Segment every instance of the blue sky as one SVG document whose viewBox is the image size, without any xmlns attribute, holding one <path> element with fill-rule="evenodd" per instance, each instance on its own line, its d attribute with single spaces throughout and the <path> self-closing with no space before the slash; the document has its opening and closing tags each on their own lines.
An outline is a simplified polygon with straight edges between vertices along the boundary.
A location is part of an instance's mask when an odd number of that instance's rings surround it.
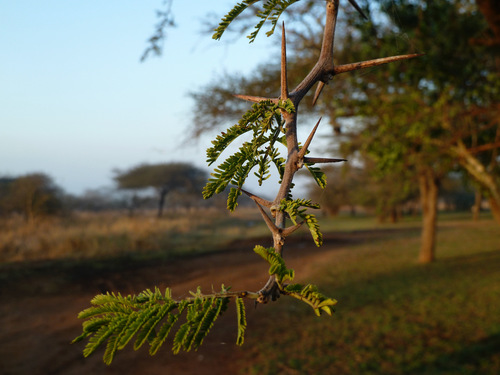
<svg viewBox="0 0 500 375">
<path fill-rule="evenodd" d="M 187 145 L 182 143 L 188 126 L 193 103 L 186 95 L 187 91 L 201 86 L 223 72 L 249 73 L 259 63 L 269 57 L 270 40 L 262 36 L 250 46 L 243 36 L 238 43 L 214 42 L 208 34 L 202 34 L 202 20 L 207 13 L 214 12 L 222 17 L 235 1 L 174 0 L 174 14 L 178 27 L 169 31 L 162 58 L 151 58 L 142 64 L 139 60 L 156 23 L 155 10 L 161 8 L 162 0 L 55 1 L 17 0 L 3 3 L 0 12 L 0 168 L 0 175 L 14 176 L 36 171 L 48 173 L 67 192 L 79 194 L 85 190 L 112 185 L 112 169 L 124 169 L 142 162 L 163 162 L 187 160 L 203 168 L 208 137 Z"/>
</svg>

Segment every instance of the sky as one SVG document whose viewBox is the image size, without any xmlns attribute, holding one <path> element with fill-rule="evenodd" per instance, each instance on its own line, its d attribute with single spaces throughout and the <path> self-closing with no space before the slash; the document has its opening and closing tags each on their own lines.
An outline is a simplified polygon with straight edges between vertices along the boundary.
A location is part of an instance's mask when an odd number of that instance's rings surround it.
<svg viewBox="0 0 500 375">
<path fill-rule="evenodd" d="M 232 1 L 174 0 L 173 11 L 177 27 L 169 30 L 162 57 L 152 57 L 141 63 L 140 59 L 157 22 L 155 11 L 162 7 L 162 0 L 55 1 L 17 0 L 3 3 L 0 8 L 0 149 L 0 175 L 16 176 L 33 172 L 47 173 L 67 192 L 75 194 L 113 184 L 113 169 L 125 169 L 143 162 L 188 161 L 200 167 L 205 167 L 205 149 L 210 138 L 185 143 L 194 103 L 186 93 L 201 87 L 225 72 L 249 73 L 268 56 L 269 41 L 265 37 L 249 46 L 245 38 L 230 43 L 213 41 L 210 34 L 203 33 L 203 21 L 210 12 L 223 16 L 231 7 Z"/>
<path fill-rule="evenodd" d="M 189 162 L 210 172 L 205 162 L 205 149 L 222 128 L 195 141 L 186 142 L 194 104 L 187 93 L 198 89 L 221 76 L 224 72 L 248 75 L 261 63 L 268 60 L 276 43 L 262 33 L 252 45 L 244 36 L 238 39 L 232 36 L 225 41 L 214 41 L 206 31 L 207 14 L 211 13 L 214 24 L 234 6 L 234 0 L 194 0 L 188 1 L 174 0 L 172 9 L 177 27 L 168 30 L 163 55 L 139 62 L 157 23 L 156 10 L 162 8 L 163 0 L 109 0 L 105 1 L 83 0 L 17 0 L 3 3 L 0 8 L 0 168 L 0 176 L 16 176 L 36 172 L 46 173 L 66 192 L 79 195 L 87 190 L 113 187 L 113 170 L 124 170 L 141 163 Z M 278 32 L 272 37 L 281 38 Z"/>
</svg>

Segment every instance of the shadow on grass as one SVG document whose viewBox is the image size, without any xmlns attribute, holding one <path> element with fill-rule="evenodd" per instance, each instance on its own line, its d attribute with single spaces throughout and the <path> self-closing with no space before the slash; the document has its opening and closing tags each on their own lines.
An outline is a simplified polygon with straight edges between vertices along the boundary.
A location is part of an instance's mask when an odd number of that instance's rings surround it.
<svg viewBox="0 0 500 375">
<path fill-rule="evenodd" d="M 495 333 L 485 338 L 469 344 L 454 352 L 438 357 L 434 362 L 427 364 L 415 369 L 414 373 L 424 374 L 439 373 L 462 374 L 466 373 L 475 374 L 478 368 L 483 368 L 488 369 L 488 365 L 496 360 L 494 360 L 495 355 L 497 363 L 500 359 L 500 333 Z"/>
</svg>

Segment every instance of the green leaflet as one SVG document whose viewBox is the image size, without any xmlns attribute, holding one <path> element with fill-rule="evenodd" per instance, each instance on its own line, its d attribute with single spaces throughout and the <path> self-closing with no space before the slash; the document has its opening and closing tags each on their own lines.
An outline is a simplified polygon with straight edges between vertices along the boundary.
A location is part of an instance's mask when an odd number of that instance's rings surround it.
<svg viewBox="0 0 500 375">
<path fill-rule="evenodd" d="M 212 38 L 218 40 L 222 37 L 222 35 L 232 21 L 237 17 L 251 5 L 261 0 L 244 0 L 243 2 L 237 3 L 235 7 L 222 19 L 218 27 L 214 30 L 215 32 Z"/>
<path fill-rule="evenodd" d="M 311 214 L 307 214 L 301 217 L 305 220 L 305 221 L 309 229 L 315 243 L 317 247 L 320 247 L 323 243 L 322 233 L 320 231 L 319 225 L 315 216 Z"/>
<path fill-rule="evenodd" d="M 318 209 L 320 207 L 317 203 L 312 203 L 311 200 L 298 199 L 292 200 L 287 200 L 283 199 L 280 204 L 280 210 L 286 212 L 289 216 L 291 220 L 294 224 L 297 224 L 297 217 L 299 217 L 305 222 L 309 229 L 315 243 L 318 247 L 322 245 L 322 235 L 320 231 L 319 225 L 315 216 L 315 215 L 306 213 L 306 208 Z"/>
<path fill-rule="evenodd" d="M 270 21 L 272 26 L 270 30 L 265 34 L 269 37 L 273 34 L 277 24 L 277 22 L 282 13 L 287 9 L 285 8 L 300 0 L 267 0 L 269 1 L 263 5 L 263 10 L 258 12 L 257 15 L 262 20 L 255 26 L 255 30 L 248 36 L 251 44 L 255 40 L 258 34 L 266 21 Z"/>
<path fill-rule="evenodd" d="M 321 169 L 317 167 L 313 167 L 312 164 L 308 164 L 306 163 L 305 165 L 320 188 L 325 189 L 327 182 L 325 173 L 321 171 Z"/>
<path fill-rule="evenodd" d="M 178 313 L 169 315 L 166 322 L 164 322 L 159 331 L 156 337 L 152 340 L 149 352 L 151 356 L 152 355 L 156 354 L 158 350 L 163 344 L 168 336 L 173 326 L 178 320 L 184 309 L 186 304 L 184 300 L 178 307 Z"/>
<path fill-rule="evenodd" d="M 281 284 L 288 280 L 292 281 L 294 278 L 294 269 L 287 269 L 284 259 L 277 253 L 273 247 L 269 248 L 265 248 L 262 246 L 258 245 L 254 248 L 254 252 L 261 256 L 265 260 L 270 264 L 269 273 L 271 275 L 276 275 L 278 284 Z"/>
<path fill-rule="evenodd" d="M 291 284 L 283 286 L 283 283 L 288 280 L 293 282 L 294 276 L 294 271 L 290 269 L 287 269 L 283 258 L 276 252 L 274 248 L 264 248 L 263 246 L 257 245 L 253 250 L 270 264 L 269 274 L 276 275 L 276 279 L 281 290 L 285 294 L 300 300 L 310 305 L 318 316 L 324 312 L 332 316 L 332 308 L 337 302 L 336 300 L 328 298 L 318 291 L 316 286 L 309 284 L 305 286 L 298 284 Z"/>
<path fill-rule="evenodd" d="M 247 37 L 250 39 L 250 43 L 253 42 L 266 21 L 270 21 L 272 28 L 266 33 L 267 37 L 273 34 L 279 18 L 284 11 L 291 5 L 300 0 L 268 0 L 263 4 L 263 9 L 257 12 L 256 16 L 262 20 L 255 26 L 255 30 Z M 251 5 L 259 1 L 257 0 L 246 0 L 237 4 L 222 20 L 219 25 L 214 31 L 213 39 L 219 40 L 231 22 L 232 22 L 244 11 Z"/>
<path fill-rule="evenodd" d="M 309 284 L 305 286 L 298 284 L 292 284 L 285 287 L 284 292 L 288 295 L 298 299 L 310 305 L 314 310 L 317 316 L 320 316 L 324 312 L 331 316 L 333 311 L 331 307 L 338 303 L 333 299 L 327 297 L 318 291 L 316 286 Z"/>
<path fill-rule="evenodd" d="M 235 299 L 237 314 L 238 328 L 237 339 L 236 344 L 240 346 L 243 345 L 244 341 L 244 336 L 247 324 L 246 319 L 245 305 L 244 304 L 243 299 L 239 297 Z"/>
</svg>

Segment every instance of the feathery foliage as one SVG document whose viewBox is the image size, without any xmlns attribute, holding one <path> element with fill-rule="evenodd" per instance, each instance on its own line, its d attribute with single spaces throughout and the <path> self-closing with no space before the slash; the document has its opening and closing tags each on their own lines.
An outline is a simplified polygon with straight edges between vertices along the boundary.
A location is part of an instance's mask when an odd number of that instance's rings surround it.
<svg viewBox="0 0 500 375">
<path fill-rule="evenodd" d="M 243 345 L 244 341 L 244 335 L 246 328 L 247 324 L 246 321 L 246 317 L 245 306 L 242 298 L 238 297 L 235 299 L 237 314 L 238 324 L 237 339 L 236 343 L 240 346 Z"/>
<path fill-rule="evenodd" d="M 310 305 L 314 310 L 317 316 L 319 316 L 324 312 L 331 316 L 334 310 L 330 308 L 338 303 L 335 299 L 328 298 L 318 291 L 317 287 L 313 285 L 309 284 L 305 285 L 297 284 L 291 284 L 286 286 L 283 293 L 300 300 Z"/>
<path fill-rule="evenodd" d="M 89 338 L 83 353 L 85 357 L 94 353 L 102 344 L 107 343 L 103 357 L 105 363 L 110 365 L 118 350 L 122 350 L 135 336 L 134 350 L 139 350 L 146 342 L 150 345 L 149 354 L 156 354 L 167 338 L 174 325 L 185 312 L 185 322 L 178 328 L 173 340 L 172 351 L 176 354 L 182 350 L 186 351 L 195 350 L 200 346 L 216 320 L 226 310 L 230 297 L 238 297 L 239 293 L 231 294 L 228 289 L 223 286 L 220 292 L 205 295 L 198 289 L 196 293 L 191 293 L 192 297 L 179 301 L 174 300 L 169 288 L 163 293 L 157 288 L 153 291 L 148 289 L 136 296 L 124 296 L 112 293 L 102 294 L 93 298 L 91 302 L 93 306 L 81 312 L 78 317 L 85 320 L 83 324 L 83 333 L 72 341 L 76 342 Z M 243 343 L 246 324 L 243 304 L 238 309 L 238 346 Z"/>
<path fill-rule="evenodd" d="M 319 204 L 313 203 L 309 200 L 300 199 L 290 200 L 283 199 L 280 204 L 280 210 L 286 212 L 293 223 L 297 225 L 297 217 L 299 217 L 305 222 L 309 229 L 315 243 L 318 247 L 322 245 L 322 235 L 315 215 L 307 213 L 307 208 L 311 208 L 316 209 L 320 208 Z"/>
<path fill-rule="evenodd" d="M 264 100 L 253 105 L 251 109 L 244 114 L 239 122 L 220 134 L 212 142 L 213 146 L 207 150 L 207 161 L 211 166 L 235 139 L 251 131 L 253 136 L 251 140 L 244 142 L 240 147 L 238 151 L 231 155 L 214 170 L 203 191 L 203 197 L 207 199 L 225 190 L 228 185 L 232 184 L 239 188 L 243 186 L 252 169 L 257 166 L 259 171 L 255 172 L 260 184 L 270 176 L 270 170 L 271 162 L 275 165 L 281 176 L 284 171 L 284 159 L 280 157 L 276 142 L 284 131 L 281 110 L 291 114 L 295 109 L 293 104 L 289 99 L 276 101 Z M 231 212 L 237 207 L 237 200 L 241 193 L 234 188 L 229 192 L 227 207 Z"/>
<path fill-rule="evenodd" d="M 278 21 L 283 12 L 291 5 L 299 1 L 300 0 L 267 0 L 263 5 L 261 10 L 257 11 L 256 16 L 261 19 L 256 25 L 254 30 L 248 37 L 251 43 L 255 40 L 258 34 L 266 22 L 270 21 L 271 25 L 271 29 L 265 34 L 270 37 L 274 32 Z M 230 24 L 243 12 L 252 5 L 258 2 L 260 0 L 246 0 L 240 3 L 237 3 L 221 21 L 217 28 L 214 30 L 213 39 L 219 40 Z"/>
<path fill-rule="evenodd" d="M 311 174 L 315 181 L 321 189 L 325 189 L 327 184 L 326 175 L 320 168 L 316 167 L 313 166 L 313 164 L 307 163 L 305 165 L 308 170 Z"/>
<path fill-rule="evenodd" d="M 294 269 L 287 269 L 284 259 L 276 252 L 274 248 L 265 248 L 262 246 L 258 245 L 254 248 L 254 252 L 261 256 L 265 260 L 270 264 L 269 275 L 276 275 L 276 280 L 280 286 L 286 281 L 288 280 L 292 281 L 294 278 Z"/>
</svg>

